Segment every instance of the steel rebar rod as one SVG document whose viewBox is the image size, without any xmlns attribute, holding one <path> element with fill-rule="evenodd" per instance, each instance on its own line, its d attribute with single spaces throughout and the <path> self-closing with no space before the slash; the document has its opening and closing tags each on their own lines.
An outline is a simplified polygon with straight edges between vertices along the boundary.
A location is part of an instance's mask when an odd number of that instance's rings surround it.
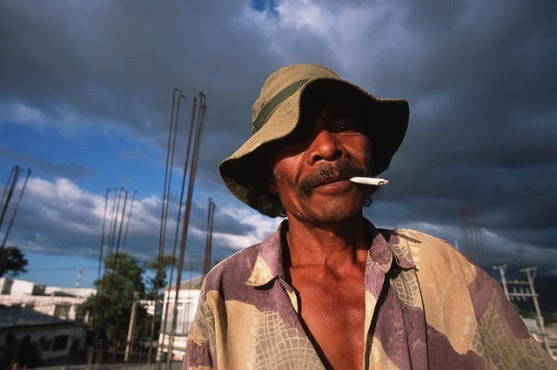
<svg viewBox="0 0 557 370">
<path fill-rule="evenodd" d="M 10 187 L 11 182 L 13 181 L 13 177 L 17 174 L 19 170 L 19 166 L 17 165 L 13 165 L 7 180 L 5 187 L 3 188 L 2 197 L 0 201 L 1 206 L 3 210 L 5 205 L 4 203 L 8 190 Z M 1 228 L 1 224 L 0 222 L 0 226 Z"/>
<path fill-rule="evenodd" d="M 130 221 L 134 204 L 135 200 L 135 195 L 136 197 L 137 190 L 134 190 L 133 194 L 132 192 L 132 197 L 129 211 L 127 217 L 126 226 L 124 234 L 124 237 L 122 245 L 122 249 L 124 252 L 126 245 L 128 232 L 129 230 Z"/>
<path fill-rule="evenodd" d="M 190 124 L 186 144 L 186 148 L 184 156 L 184 161 L 181 186 L 177 219 L 174 240 L 172 256 L 172 263 L 169 278 L 169 293 L 167 296 L 164 313 L 164 319 L 160 321 L 167 323 L 168 318 L 168 309 L 170 305 L 170 286 L 172 283 L 174 276 L 177 246 L 179 236 L 181 216 L 183 205 L 183 199 L 188 171 L 189 159 L 191 151 L 191 142 L 193 135 L 196 113 L 197 101 L 197 97 L 194 97 L 192 107 L 192 114 L 190 118 Z M 167 327 L 166 323 L 162 328 L 162 335 L 163 341 L 167 334 Z"/>
<path fill-rule="evenodd" d="M 176 97 L 178 97 L 178 106 L 181 99 L 187 99 L 179 88 L 174 88 L 172 94 L 169 128 L 167 146 L 164 181 L 163 188 L 163 194 L 161 208 L 161 216 L 159 234 L 159 242 L 157 258 L 157 265 L 155 274 L 154 289 L 155 312 L 151 324 L 150 331 L 150 342 L 151 344 L 154 336 L 156 317 L 156 309 L 158 305 L 158 298 L 160 287 L 160 266 L 164 253 L 164 248 L 166 236 L 166 228 L 168 213 L 168 205 L 171 186 L 171 177 L 175 147 L 175 143 L 178 121 L 176 111 Z M 152 357 L 152 346 L 150 344 L 148 354 L 148 367 L 150 368 Z"/>
<path fill-rule="evenodd" d="M 26 170 L 21 171 L 26 173 L 26 175 L 21 189 L 14 209 L 6 230 L 4 236 L 0 249 L 2 252 L 5 247 L 9 234 L 14 222 L 19 206 L 27 185 L 29 177 L 30 177 L 31 173 L 31 169 L 26 169 Z"/>
<path fill-rule="evenodd" d="M 18 181 L 20 170 L 19 166 L 16 165 L 11 168 L 13 172 L 15 167 L 15 173 L 11 176 L 10 176 L 12 181 L 11 182 L 8 188 L 8 190 L 6 196 L 3 196 L 3 201 L 5 197 L 5 202 L 3 202 L 2 210 L 0 214 L 0 229 L 1 229 L 5 215 L 7 211 L 9 204 L 15 188 L 15 186 Z"/>
<path fill-rule="evenodd" d="M 196 134 L 192 156 L 192 163 L 190 168 L 190 172 L 186 202 L 186 209 L 184 217 L 180 247 L 180 253 L 179 257 L 175 293 L 175 299 L 174 312 L 171 329 L 172 333 L 170 337 L 169 350 L 172 346 L 173 338 L 174 340 L 177 312 L 177 303 L 179 299 L 179 294 L 185 255 L 189 221 L 191 210 L 192 197 L 194 189 L 197 165 L 199 149 L 202 135 L 206 109 L 206 99 L 204 93 L 199 93 L 199 113 L 196 128 Z M 170 368 L 170 359 L 167 363 Z"/>
</svg>

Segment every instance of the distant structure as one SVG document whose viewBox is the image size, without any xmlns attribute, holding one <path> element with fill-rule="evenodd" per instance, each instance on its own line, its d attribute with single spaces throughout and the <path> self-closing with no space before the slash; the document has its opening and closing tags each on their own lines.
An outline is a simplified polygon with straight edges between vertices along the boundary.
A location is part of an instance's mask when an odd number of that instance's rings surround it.
<svg viewBox="0 0 557 370">
<path fill-rule="evenodd" d="M 122 187 L 114 187 L 106 189 L 104 212 L 102 226 L 100 247 L 99 260 L 97 279 L 100 280 L 102 267 L 105 257 L 114 253 L 117 254 L 125 249 L 125 245 L 127 238 L 128 229 L 134 203 L 136 191 L 134 191 L 130 202 L 128 199 L 130 191 Z M 79 274 L 76 285 L 80 278 Z"/>
<path fill-rule="evenodd" d="M 68 320 L 76 320 L 76 307 L 84 302 L 89 296 L 95 294 L 96 289 L 90 288 L 67 288 L 51 286 L 47 286 L 33 282 L 24 280 L 2 277 L 0 280 L 0 305 L 11 307 L 26 307 L 45 314 Z"/>
<path fill-rule="evenodd" d="M 483 243 L 481 229 L 476 223 L 473 213 L 469 208 L 461 207 L 460 213 L 462 240 L 462 251 L 468 258 L 478 265 L 482 265 L 483 253 Z"/>
<path fill-rule="evenodd" d="M 164 290 L 164 303 L 163 312 L 169 313 L 163 316 L 161 335 L 159 337 L 159 341 L 157 357 L 159 361 L 165 357 L 174 360 L 182 360 L 185 353 L 187 337 L 195 315 L 199 301 L 201 284 L 203 280 L 203 275 L 187 280 L 181 282 L 179 293 L 176 300 L 175 286 L 170 286 Z"/>
<path fill-rule="evenodd" d="M 546 332 L 543 315 L 542 315 L 538 300 L 539 294 L 535 291 L 534 280 L 537 270 L 536 266 L 527 267 L 519 270 L 519 271 L 527 274 L 527 281 L 521 280 L 512 280 L 508 281 L 505 276 L 506 264 L 501 265 L 494 265 L 493 269 L 498 270 L 501 276 L 501 282 L 505 293 L 509 301 L 523 302 L 531 299 L 533 301 L 536 312 L 536 321 L 537 327 L 533 334 L 537 335 L 541 340 L 547 352 L 551 355 L 553 354 L 548 341 L 548 333 Z M 510 292 L 509 287 L 512 288 Z"/>
<path fill-rule="evenodd" d="M 83 269 L 79 269 L 78 274 L 76 280 L 75 287 L 76 289 L 80 288 L 81 278 L 83 273 Z"/>
<path fill-rule="evenodd" d="M 17 342 L 29 335 L 32 345 L 37 348 L 43 361 L 66 357 L 85 351 L 86 330 L 76 316 L 76 307 L 87 299 L 87 297 L 95 293 L 95 289 L 54 287 L 23 280 L 1 277 L 0 282 L 0 349 L 12 336 Z"/>
</svg>

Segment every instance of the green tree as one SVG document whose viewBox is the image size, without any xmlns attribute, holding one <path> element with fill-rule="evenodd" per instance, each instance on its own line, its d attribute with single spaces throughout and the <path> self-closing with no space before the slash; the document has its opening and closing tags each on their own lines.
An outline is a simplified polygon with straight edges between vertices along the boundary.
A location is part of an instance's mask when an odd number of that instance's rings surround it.
<svg viewBox="0 0 557 370">
<path fill-rule="evenodd" d="M 4 274 L 15 276 L 28 271 L 24 267 L 27 266 L 28 262 L 24 255 L 18 247 L 13 246 L 9 246 L 0 249 L 0 277 L 4 276 Z"/>
<path fill-rule="evenodd" d="M 146 278 L 147 282 L 146 298 L 151 300 L 155 299 L 155 292 L 157 288 L 161 289 L 166 287 L 168 283 L 167 277 L 169 268 L 173 265 L 175 265 L 175 258 L 171 255 L 164 255 L 159 258 L 156 257 L 151 261 L 145 263 L 145 267 L 152 275 Z M 157 275 L 158 277 L 158 286 L 157 283 Z"/>
<path fill-rule="evenodd" d="M 110 254 L 105 260 L 105 274 L 101 279 L 94 282 L 97 289 L 97 294 L 88 298 L 85 302 L 78 307 L 78 315 L 84 315 L 87 311 L 92 319 L 91 328 L 107 338 L 117 348 L 123 348 L 125 345 L 134 297 L 145 298 L 145 286 L 143 281 L 144 267 L 138 259 L 126 253 Z M 138 303 L 137 308 L 136 325 L 138 333 L 148 328 L 149 322 L 145 308 Z"/>
</svg>

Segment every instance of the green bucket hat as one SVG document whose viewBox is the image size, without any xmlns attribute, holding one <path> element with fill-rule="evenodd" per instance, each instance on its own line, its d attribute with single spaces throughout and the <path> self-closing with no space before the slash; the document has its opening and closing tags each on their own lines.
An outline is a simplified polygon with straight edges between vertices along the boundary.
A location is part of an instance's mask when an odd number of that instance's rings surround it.
<svg viewBox="0 0 557 370">
<path fill-rule="evenodd" d="M 334 100 L 338 98 L 353 102 L 366 113 L 364 124 L 372 144 L 371 176 L 375 176 L 387 169 L 393 156 L 402 142 L 408 125 L 409 111 L 408 103 L 403 99 L 384 99 L 375 97 L 356 85 L 342 79 L 333 71 L 323 66 L 312 64 L 295 64 L 280 68 L 267 78 L 252 109 L 252 134 L 241 147 L 219 164 L 219 172 L 227 188 L 240 200 L 251 207 L 270 217 L 285 216 L 278 195 L 269 193 L 267 189 L 267 176 L 261 176 L 262 172 L 267 175 L 271 173 L 266 159 L 262 154 L 265 148 L 295 134 L 305 110 L 309 96 L 326 92 Z"/>
</svg>

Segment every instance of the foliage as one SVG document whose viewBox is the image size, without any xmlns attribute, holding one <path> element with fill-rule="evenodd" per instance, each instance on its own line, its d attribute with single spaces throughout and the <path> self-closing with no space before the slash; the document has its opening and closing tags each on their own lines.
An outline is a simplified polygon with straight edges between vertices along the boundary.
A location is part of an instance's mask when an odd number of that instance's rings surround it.
<svg viewBox="0 0 557 370">
<path fill-rule="evenodd" d="M 0 251 L 0 278 L 6 274 L 12 276 L 16 276 L 22 273 L 27 272 L 24 266 L 27 266 L 28 262 L 24 255 L 18 247 L 12 246 L 2 248 Z"/>
<path fill-rule="evenodd" d="M 117 254 L 110 254 L 104 261 L 105 271 L 104 275 L 101 279 L 93 282 L 97 289 L 97 294 L 88 298 L 85 302 L 78 307 L 78 315 L 84 316 L 86 312 L 89 312 L 91 328 L 103 338 L 105 337 L 117 347 L 121 347 L 125 345 L 134 297 L 138 299 L 154 299 L 155 295 L 154 287 L 157 265 L 159 272 L 159 288 L 165 287 L 167 283 L 166 277 L 168 268 L 175 260 L 170 256 L 162 256 L 158 264 L 156 259 L 145 263 L 126 253 L 121 252 Z M 151 322 L 144 307 L 138 303 L 136 318 L 136 332 L 138 336 L 147 336 L 150 330 Z"/>
<path fill-rule="evenodd" d="M 155 299 L 155 292 L 157 288 L 161 289 L 167 286 L 168 284 L 167 276 L 169 267 L 175 264 L 175 258 L 171 255 L 164 255 L 160 257 L 146 263 L 145 266 L 146 269 L 152 271 L 152 276 L 147 278 L 147 286 L 146 299 Z M 158 286 L 157 283 L 157 275 L 158 277 Z"/>
<path fill-rule="evenodd" d="M 145 288 L 142 278 L 144 271 L 141 263 L 134 257 L 126 253 L 111 254 L 105 260 L 105 275 L 94 283 L 97 289 L 97 294 L 88 298 L 83 304 L 78 307 L 78 315 L 84 315 L 87 311 L 92 319 L 91 327 L 112 342 L 117 348 L 125 345 L 133 301 L 137 298 L 142 299 L 145 295 Z M 138 332 L 148 325 L 148 318 L 145 308 L 138 304 L 137 309 L 136 323 Z"/>
</svg>

